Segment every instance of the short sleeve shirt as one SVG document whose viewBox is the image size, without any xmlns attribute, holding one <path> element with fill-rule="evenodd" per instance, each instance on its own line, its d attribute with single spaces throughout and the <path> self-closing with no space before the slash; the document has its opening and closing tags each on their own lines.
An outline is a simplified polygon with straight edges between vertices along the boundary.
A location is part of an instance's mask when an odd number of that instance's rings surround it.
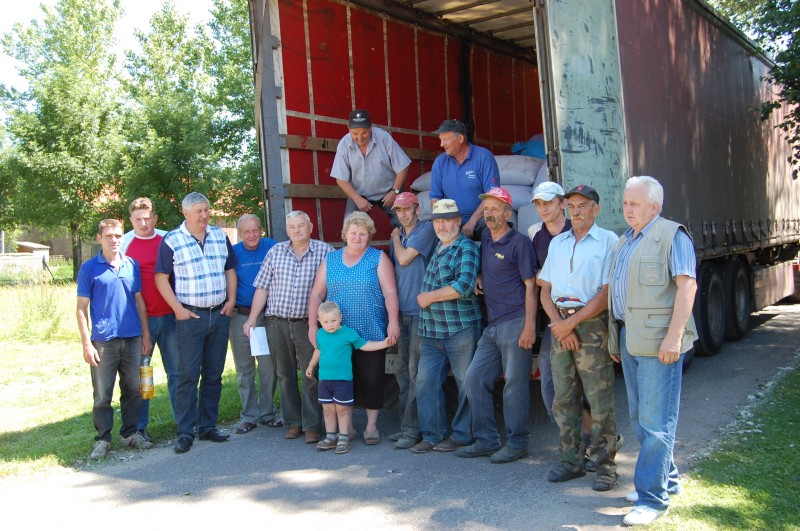
<svg viewBox="0 0 800 531">
<path fill-rule="evenodd" d="M 331 172 L 333 178 L 351 182 L 355 190 L 361 195 L 372 201 L 381 199 L 392 187 L 397 174 L 402 171 L 410 165 L 411 160 L 388 132 L 373 125 L 371 139 L 365 156 L 349 134 L 344 136 L 338 144 Z"/>
<path fill-rule="evenodd" d="M 432 167 L 430 199 L 435 200 L 446 198 L 455 200 L 462 215 L 462 223 L 466 223 L 479 206 L 482 201 L 477 197 L 492 188 L 499 186 L 499 169 L 493 154 L 488 150 L 482 147 L 469 144 L 469 149 L 466 159 L 460 165 L 455 158 L 443 153 L 436 158 Z"/>
<path fill-rule="evenodd" d="M 317 331 L 317 345 L 320 350 L 319 375 L 319 380 L 342 380 L 349 381 L 353 380 L 352 363 L 352 354 L 354 349 L 359 349 L 367 343 L 356 331 L 344 325 L 331 334 L 322 328 Z"/>
<path fill-rule="evenodd" d="M 255 290 L 253 283 L 268 252 L 276 243 L 272 238 L 261 238 L 257 247 L 252 250 L 246 248 L 243 241 L 233 245 L 233 250 L 238 262 L 236 266 L 237 282 L 237 287 L 236 304 L 240 306 L 247 307 L 251 306 Z"/>
<path fill-rule="evenodd" d="M 410 263 L 404 266 L 399 263 L 394 254 L 394 245 L 389 245 L 390 255 L 394 263 L 400 309 L 402 313 L 409 315 L 418 315 L 420 309 L 416 297 L 420 293 L 427 264 L 435 247 L 439 240 L 436 235 L 431 222 L 427 220 L 420 220 L 410 234 L 406 234 L 404 226 L 401 230 L 401 244 L 406 248 L 411 248 L 419 253 Z"/>
<path fill-rule="evenodd" d="M 499 240 L 494 241 L 489 230 L 483 231 L 481 246 L 481 271 L 484 299 L 488 313 L 488 322 L 490 326 L 525 315 L 526 291 L 525 280 L 532 279 L 536 274 L 535 260 L 532 243 L 528 238 L 514 229 L 509 229 Z"/>
<path fill-rule="evenodd" d="M 141 277 L 138 263 L 133 259 L 124 255 L 118 268 L 113 267 L 100 252 L 81 266 L 78 275 L 77 296 L 89 299 L 91 326 L 91 339 L 95 341 L 109 341 L 116 338 L 126 338 L 141 336 L 141 321 L 136 307 L 135 294 L 141 292 Z"/>
</svg>

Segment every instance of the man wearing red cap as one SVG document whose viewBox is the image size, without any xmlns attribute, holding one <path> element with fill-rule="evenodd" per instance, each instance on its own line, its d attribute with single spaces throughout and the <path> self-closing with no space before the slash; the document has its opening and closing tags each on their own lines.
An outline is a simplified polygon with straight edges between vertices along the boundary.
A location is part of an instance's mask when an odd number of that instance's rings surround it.
<svg viewBox="0 0 800 531">
<path fill-rule="evenodd" d="M 391 235 L 390 255 L 394 263 L 400 307 L 400 336 L 397 342 L 399 361 L 396 376 L 400 392 L 400 402 L 403 413 L 401 421 L 401 431 L 389 438 L 395 440 L 395 449 L 409 449 L 417 443 L 420 437 L 417 409 L 416 392 L 416 378 L 420 352 L 419 319 L 420 308 L 416 298 L 421 290 L 427 264 L 438 240 L 430 221 L 418 219 L 419 204 L 416 195 L 404 191 L 395 198 L 393 206 L 401 226 L 394 229 Z"/>
<path fill-rule="evenodd" d="M 348 196 L 345 217 L 357 209 L 369 213 L 377 204 L 387 213 L 393 225 L 397 225 L 395 214 L 391 209 L 405 182 L 411 160 L 388 132 L 372 125 L 369 113 L 361 108 L 350 112 L 348 124 L 349 132 L 339 142 L 330 175 L 335 179 L 338 185 Z"/>
<path fill-rule="evenodd" d="M 476 457 L 490 455 L 490 463 L 508 463 L 528 455 L 530 394 L 529 378 L 531 373 L 532 355 L 531 349 L 535 341 L 537 305 L 535 297 L 536 271 L 533 247 L 529 239 L 509 226 L 508 221 L 512 213 L 512 200 L 508 191 L 498 186 L 479 196 L 483 203 L 483 218 L 488 230 L 483 232 L 481 242 L 481 271 L 476 290 L 482 290 L 488 314 L 488 325 L 484 330 L 466 374 L 466 389 L 468 400 L 472 408 L 472 429 L 475 443 L 455 450 L 458 457 Z M 503 414 L 506 433 L 505 445 L 501 448 L 494 412 L 493 392 L 495 383 L 502 372 L 505 382 L 503 393 Z"/>
</svg>

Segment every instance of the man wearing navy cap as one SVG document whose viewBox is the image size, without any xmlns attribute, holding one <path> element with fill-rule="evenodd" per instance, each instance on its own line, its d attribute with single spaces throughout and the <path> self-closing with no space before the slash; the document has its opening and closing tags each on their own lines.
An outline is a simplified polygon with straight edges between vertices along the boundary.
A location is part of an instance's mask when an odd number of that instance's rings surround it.
<svg viewBox="0 0 800 531">
<path fill-rule="evenodd" d="M 466 126 L 461 121 L 447 118 L 433 134 L 437 134 L 444 152 L 437 157 L 432 167 L 432 173 L 430 197 L 432 206 L 440 199 L 447 198 L 455 200 L 462 214 L 462 233 L 476 241 L 480 241 L 480 235 L 485 227 L 479 195 L 499 186 L 499 169 L 492 153 L 488 149 L 468 143 Z"/>
<path fill-rule="evenodd" d="M 396 216 L 392 209 L 396 196 L 401 192 L 405 182 L 411 160 L 387 131 L 372 125 L 371 117 L 366 110 L 358 109 L 350 113 L 348 122 L 349 132 L 339 142 L 330 175 L 335 179 L 338 185 L 348 196 L 345 217 L 357 209 L 369 213 L 374 206 L 379 206 L 387 213 L 393 226 L 399 225 Z"/>
<path fill-rule="evenodd" d="M 507 190 L 497 187 L 479 196 L 483 203 L 483 216 L 488 230 L 483 231 L 481 245 L 481 270 L 476 289 L 482 291 L 488 314 L 488 323 L 478 343 L 475 354 L 466 374 L 467 397 L 472 409 L 472 429 L 475 443 L 455 450 L 458 457 L 476 457 L 490 455 L 490 462 L 495 464 L 512 462 L 528 455 L 530 394 L 530 377 L 532 361 L 531 349 L 535 341 L 537 304 L 535 297 L 535 259 L 532 245 L 528 238 L 509 226 L 508 221 L 512 213 L 512 198 Z M 495 419 L 493 393 L 495 383 L 502 373 L 504 375 L 503 402 L 503 414 L 506 436 L 505 445 L 501 448 Z"/>
<path fill-rule="evenodd" d="M 553 238 L 546 261 L 540 274 L 542 307 L 550 318 L 552 336 L 551 359 L 555 396 L 553 404 L 553 415 L 559 427 L 560 466 L 550 471 L 547 479 L 554 483 L 585 476 L 583 444 L 581 435 L 582 395 L 588 400 L 592 416 L 591 455 L 597 474 L 591 488 L 597 491 L 609 491 L 617 482 L 615 458 L 618 444 L 614 407 L 614 373 L 613 362 L 608 352 L 607 298 L 613 248 L 619 238 L 612 232 L 598 227 L 594 222 L 600 210 L 598 193 L 590 186 L 579 185 L 564 195 L 572 224 L 572 229 Z"/>
</svg>

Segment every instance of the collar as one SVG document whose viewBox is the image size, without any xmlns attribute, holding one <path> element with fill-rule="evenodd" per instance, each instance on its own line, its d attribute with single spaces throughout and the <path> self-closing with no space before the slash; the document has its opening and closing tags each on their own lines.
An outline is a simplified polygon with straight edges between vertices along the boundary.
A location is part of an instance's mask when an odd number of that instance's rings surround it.
<svg viewBox="0 0 800 531">
<path fill-rule="evenodd" d="M 188 230 L 188 228 L 186 228 L 186 221 L 184 220 L 179 227 L 180 230 L 186 235 L 193 238 L 195 237 Z M 210 234 L 211 230 L 211 226 L 210 224 L 206 226 L 205 233 L 206 235 Z"/>
<path fill-rule="evenodd" d="M 660 215 L 656 215 L 652 220 L 645 225 L 636 237 L 636 238 L 643 237 L 661 217 Z M 634 229 L 630 226 L 623 234 L 627 240 L 631 240 L 633 235 Z"/>
<path fill-rule="evenodd" d="M 103 264 L 107 264 L 109 263 L 105 258 L 101 249 L 97 254 L 98 262 Z M 121 262 L 121 264 L 127 263 L 130 259 L 124 253 L 120 252 Z"/>
<path fill-rule="evenodd" d="M 591 236 L 594 240 L 600 241 L 599 232 L 600 229 L 596 222 L 595 222 L 589 230 L 585 236 Z M 567 233 L 574 239 L 576 239 L 573 228 L 571 226 Z"/>
</svg>

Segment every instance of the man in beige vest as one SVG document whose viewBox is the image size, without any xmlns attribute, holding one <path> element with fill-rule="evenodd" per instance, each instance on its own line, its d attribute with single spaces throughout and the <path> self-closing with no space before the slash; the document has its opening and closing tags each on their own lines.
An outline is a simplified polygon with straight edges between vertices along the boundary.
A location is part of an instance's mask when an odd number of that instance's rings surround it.
<svg viewBox="0 0 800 531">
<path fill-rule="evenodd" d="M 623 213 L 629 227 L 615 246 L 609 291 L 609 351 L 616 362 L 622 362 L 625 379 L 632 428 L 641 445 L 634 476 L 635 491 L 629 493 L 625 499 L 636 504 L 624 520 L 625 525 L 647 525 L 662 515 L 668 510 L 670 494 L 679 494 L 678 472 L 672 458 L 679 408 L 683 355 L 691 348 L 697 334 L 691 313 L 696 289 L 696 260 L 692 241 L 684 227 L 659 216 L 663 203 L 663 188 L 653 177 L 632 177 L 627 182 L 623 197 Z"/>
</svg>

